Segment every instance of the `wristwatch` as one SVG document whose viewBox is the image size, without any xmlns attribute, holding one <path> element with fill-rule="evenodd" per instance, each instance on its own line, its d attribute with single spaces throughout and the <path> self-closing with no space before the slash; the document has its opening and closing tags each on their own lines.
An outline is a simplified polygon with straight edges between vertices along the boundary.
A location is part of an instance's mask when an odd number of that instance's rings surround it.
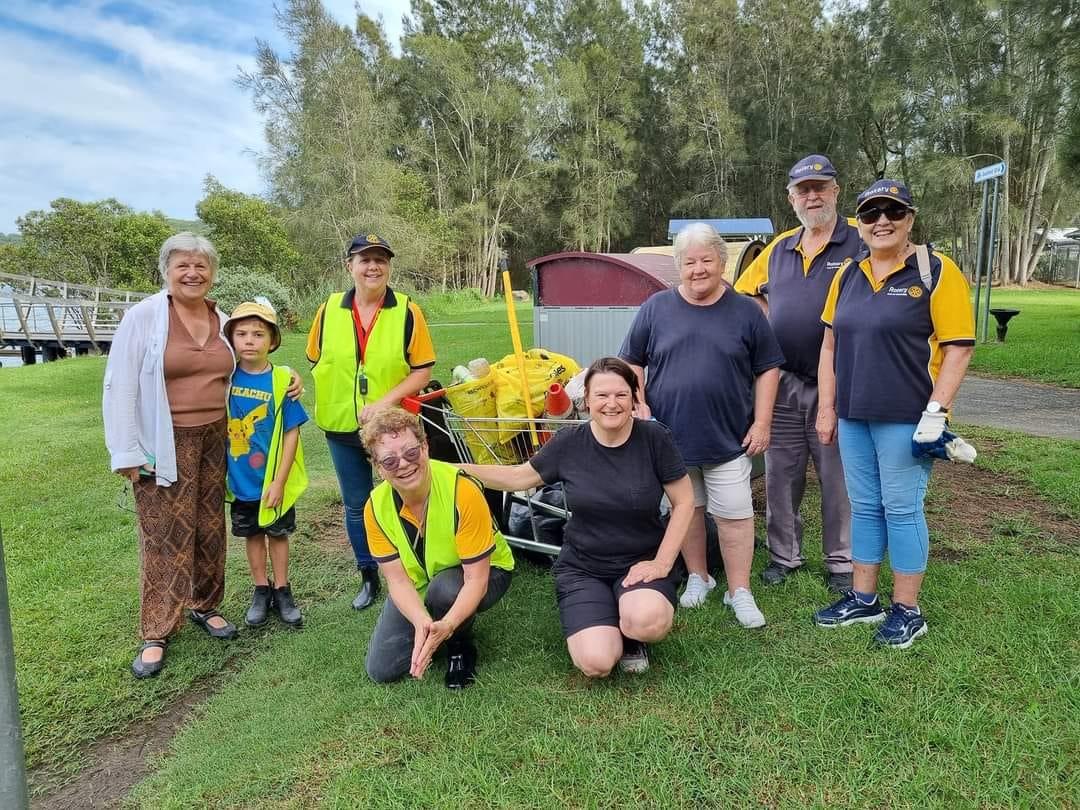
<svg viewBox="0 0 1080 810">
<path fill-rule="evenodd" d="M 935 400 L 931 400 L 926 406 L 925 411 L 931 414 L 948 413 L 947 409 L 942 406 L 941 403 Z"/>
</svg>

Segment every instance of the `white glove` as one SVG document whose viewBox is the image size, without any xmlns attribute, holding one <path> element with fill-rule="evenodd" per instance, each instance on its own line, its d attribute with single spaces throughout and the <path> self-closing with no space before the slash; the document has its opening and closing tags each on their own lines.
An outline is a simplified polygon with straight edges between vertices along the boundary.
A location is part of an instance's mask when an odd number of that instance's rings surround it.
<svg viewBox="0 0 1080 810">
<path fill-rule="evenodd" d="M 946 441 L 945 450 L 949 460 L 954 461 L 968 463 L 974 463 L 977 456 L 976 449 L 962 438 L 955 437 L 950 440 Z M 946 433 L 946 436 L 952 436 L 952 433 Z"/>
<path fill-rule="evenodd" d="M 938 441 L 947 426 L 947 416 L 945 412 L 932 413 L 924 411 L 913 435 L 912 440 L 919 444 L 932 444 Z"/>
</svg>

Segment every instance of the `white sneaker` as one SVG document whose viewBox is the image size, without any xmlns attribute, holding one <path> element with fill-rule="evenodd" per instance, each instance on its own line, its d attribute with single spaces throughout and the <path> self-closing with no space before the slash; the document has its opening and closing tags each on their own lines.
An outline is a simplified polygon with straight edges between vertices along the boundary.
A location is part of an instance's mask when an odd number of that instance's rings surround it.
<svg viewBox="0 0 1080 810">
<path fill-rule="evenodd" d="M 737 588 L 732 596 L 725 592 L 723 599 L 724 604 L 731 607 L 734 611 L 736 618 L 744 628 L 759 628 L 765 626 L 766 622 L 764 615 L 759 609 L 751 592 L 745 588 Z"/>
<path fill-rule="evenodd" d="M 709 592 L 716 587 L 716 580 L 709 574 L 707 580 L 692 572 L 688 578 L 687 584 L 680 598 L 680 605 L 687 608 L 698 607 L 704 603 Z"/>
</svg>

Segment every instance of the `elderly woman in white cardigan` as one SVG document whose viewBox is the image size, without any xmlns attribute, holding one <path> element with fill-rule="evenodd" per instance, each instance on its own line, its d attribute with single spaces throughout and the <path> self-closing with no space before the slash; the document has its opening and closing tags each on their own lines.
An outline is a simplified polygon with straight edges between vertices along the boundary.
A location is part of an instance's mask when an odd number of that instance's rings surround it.
<svg viewBox="0 0 1080 810">
<path fill-rule="evenodd" d="M 224 594 L 225 533 L 224 504 L 226 473 L 226 399 L 235 359 L 222 330 L 227 317 L 207 296 L 215 280 L 219 257 L 210 241 L 187 232 L 171 236 L 161 247 L 158 263 L 165 289 L 133 306 L 121 321 L 113 341 L 104 377 L 103 416 L 111 469 L 132 482 L 139 525 L 141 572 L 141 646 L 131 666 L 136 678 L 152 677 L 162 670 L 167 639 L 182 625 L 184 607 L 190 608 L 189 619 L 215 639 L 232 639 L 237 629 L 216 610 Z M 295 375 L 290 394 L 298 397 L 302 389 Z"/>
</svg>

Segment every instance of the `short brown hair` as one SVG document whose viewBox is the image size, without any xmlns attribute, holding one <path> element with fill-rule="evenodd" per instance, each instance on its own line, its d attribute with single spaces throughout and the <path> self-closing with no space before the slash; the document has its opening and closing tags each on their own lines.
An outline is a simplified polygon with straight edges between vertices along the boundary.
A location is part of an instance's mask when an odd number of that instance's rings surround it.
<svg viewBox="0 0 1080 810">
<path fill-rule="evenodd" d="M 599 373 L 610 373 L 620 377 L 627 383 L 630 388 L 633 402 L 639 401 L 639 382 L 637 376 L 629 364 L 617 357 L 603 357 L 590 364 L 584 379 L 584 387 L 587 395 L 593 376 Z"/>
<path fill-rule="evenodd" d="M 394 435 L 407 431 L 411 432 L 422 444 L 425 440 L 424 432 L 418 417 L 397 406 L 378 410 L 375 415 L 363 425 L 361 433 L 361 440 L 369 455 L 373 453 L 374 448 L 378 441 L 385 435 Z"/>
</svg>

